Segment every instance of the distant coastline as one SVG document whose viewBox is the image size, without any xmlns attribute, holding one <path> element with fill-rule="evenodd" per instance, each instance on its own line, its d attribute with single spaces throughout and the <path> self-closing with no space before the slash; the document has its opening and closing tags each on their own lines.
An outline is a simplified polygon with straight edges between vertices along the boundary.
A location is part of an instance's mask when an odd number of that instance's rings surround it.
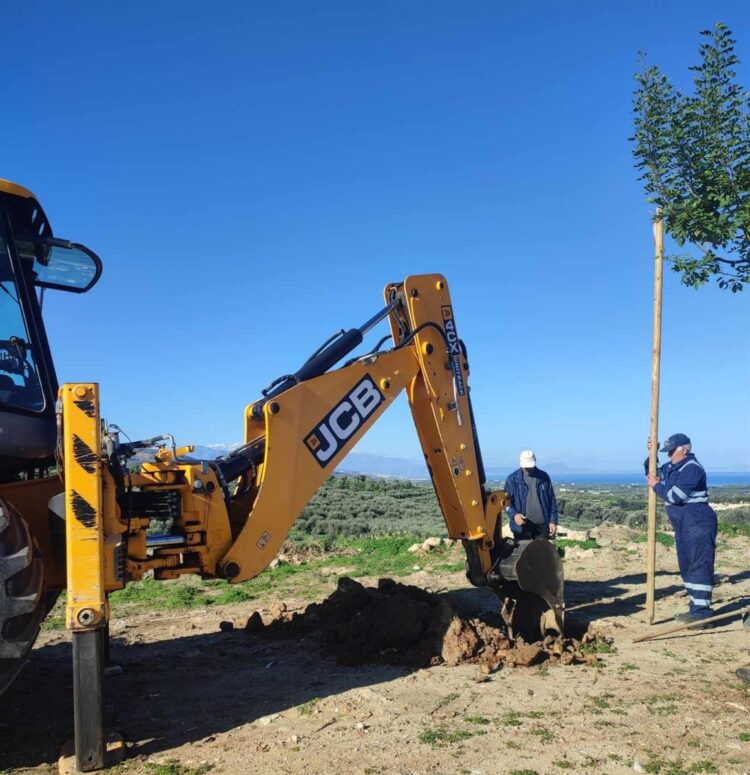
<svg viewBox="0 0 750 775">
<path fill-rule="evenodd" d="M 583 486 L 592 485 L 645 486 L 645 476 L 641 473 L 571 473 L 557 474 L 549 472 L 554 484 L 574 486 Z M 415 482 L 429 482 L 429 477 L 413 472 L 397 472 L 393 473 L 374 470 L 363 470 L 358 468 L 341 466 L 335 473 L 339 476 L 367 476 L 377 478 L 409 480 Z M 712 472 L 708 471 L 708 482 L 710 488 L 722 486 L 750 486 L 750 472 Z M 494 483 L 503 483 L 504 477 L 490 471 L 487 475 L 487 481 Z"/>
<path fill-rule="evenodd" d="M 631 484 L 644 485 L 644 473 L 583 473 L 577 474 L 571 473 L 557 474 L 549 472 L 553 481 L 561 484 L 578 485 L 595 484 L 599 485 L 606 484 L 615 484 L 624 485 Z M 707 474 L 709 487 L 724 485 L 750 485 L 750 472 L 712 472 L 708 470 Z"/>
</svg>

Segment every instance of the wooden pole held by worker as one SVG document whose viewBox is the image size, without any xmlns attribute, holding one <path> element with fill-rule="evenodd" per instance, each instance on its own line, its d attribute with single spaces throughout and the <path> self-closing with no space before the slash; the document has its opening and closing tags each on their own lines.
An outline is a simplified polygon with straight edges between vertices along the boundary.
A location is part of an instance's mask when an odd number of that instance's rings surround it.
<svg viewBox="0 0 750 775">
<path fill-rule="evenodd" d="M 654 476 L 657 472 L 658 438 L 658 425 L 661 345 L 662 297 L 663 249 L 663 221 L 659 212 L 653 226 L 655 247 L 655 262 L 652 363 L 650 432 L 649 473 Z M 648 623 L 653 625 L 655 613 L 655 562 L 656 540 L 656 494 L 650 486 L 648 490 L 647 555 L 647 578 L 646 607 Z"/>
</svg>

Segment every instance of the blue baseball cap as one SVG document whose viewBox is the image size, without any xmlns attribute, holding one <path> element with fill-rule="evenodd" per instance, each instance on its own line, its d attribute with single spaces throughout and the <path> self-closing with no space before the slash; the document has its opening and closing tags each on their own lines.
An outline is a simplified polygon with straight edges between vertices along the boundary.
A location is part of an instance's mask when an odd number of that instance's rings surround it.
<svg viewBox="0 0 750 775">
<path fill-rule="evenodd" d="M 660 452 L 669 452 L 680 446 L 690 445 L 691 441 L 687 435 L 678 433 L 671 436 L 665 441 L 663 442 L 663 446 Z"/>
</svg>

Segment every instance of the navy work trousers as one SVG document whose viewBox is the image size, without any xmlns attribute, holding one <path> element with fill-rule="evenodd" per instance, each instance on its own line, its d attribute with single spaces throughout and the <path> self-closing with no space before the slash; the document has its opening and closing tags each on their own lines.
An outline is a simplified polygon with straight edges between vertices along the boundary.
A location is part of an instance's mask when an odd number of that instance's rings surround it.
<svg viewBox="0 0 750 775">
<path fill-rule="evenodd" d="M 523 526 L 520 534 L 514 534 L 515 541 L 537 539 L 549 539 L 549 523 L 538 524 L 527 520 L 526 521 Z"/>
<path fill-rule="evenodd" d="M 717 517 L 712 508 L 706 503 L 678 505 L 668 505 L 667 514 L 674 529 L 678 562 L 681 575 L 690 599 L 690 612 L 694 617 L 702 618 L 712 615 L 710 610 L 713 586 L 715 551 L 717 531 Z"/>
</svg>

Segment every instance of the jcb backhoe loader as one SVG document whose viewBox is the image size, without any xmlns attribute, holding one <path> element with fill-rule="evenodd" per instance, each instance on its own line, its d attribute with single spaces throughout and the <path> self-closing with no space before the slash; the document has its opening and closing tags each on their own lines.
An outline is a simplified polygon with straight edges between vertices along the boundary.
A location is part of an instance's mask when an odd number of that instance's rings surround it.
<svg viewBox="0 0 750 775">
<path fill-rule="evenodd" d="M 446 279 L 439 275 L 414 276 L 386 286 L 384 307 L 360 327 L 341 332 L 324 343 L 296 372 L 278 378 L 244 412 L 244 445 L 216 461 L 194 460 L 167 435 L 136 442 L 122 440 L 117 428 L 101 422 L 99 386 L 92 381 L 58 387 L 42 319 L 42 297 L 47 288 L 84 293 L 96 283 L 103 267 L 97 255 L 81 245 L 56 238 L 40 205 L 28 189 L 0 180 L 0 595 L 0 691 L 9 685 L 28 656 L 44 616 L 61 590 L 67 589 L 66 624 L 72 632 L 76 759 L 79 770 L 90 771 L 106 765 L 102 710 L 102 667 L 109 615 L 107 595 L 152 571 L 155 579 L 174 579 L 186 573 L 238 582 L 255 577 L 269 565 L 309 499 L 402 390 L 406 392 L 424 455 L 450 537 L 461 540 L 466 552 L 468 581 L 496 589 L 509 627 L 530 619 L 537 630 L 563 628 L 563 584 L 561 562 L 553 545 L 546 541 L 514 543 L 501 539 L 501 518 L 508 498 L 503 491 L 487 491 L 469 393 L 467 352 L 458 334 Z M 391 330 L 373 350 L 351 357 L 368 331 L 386 319 Z M 148 527 L 154 518 L 171 522 L 169 535 L 149 536 Z"/>
</svg>

